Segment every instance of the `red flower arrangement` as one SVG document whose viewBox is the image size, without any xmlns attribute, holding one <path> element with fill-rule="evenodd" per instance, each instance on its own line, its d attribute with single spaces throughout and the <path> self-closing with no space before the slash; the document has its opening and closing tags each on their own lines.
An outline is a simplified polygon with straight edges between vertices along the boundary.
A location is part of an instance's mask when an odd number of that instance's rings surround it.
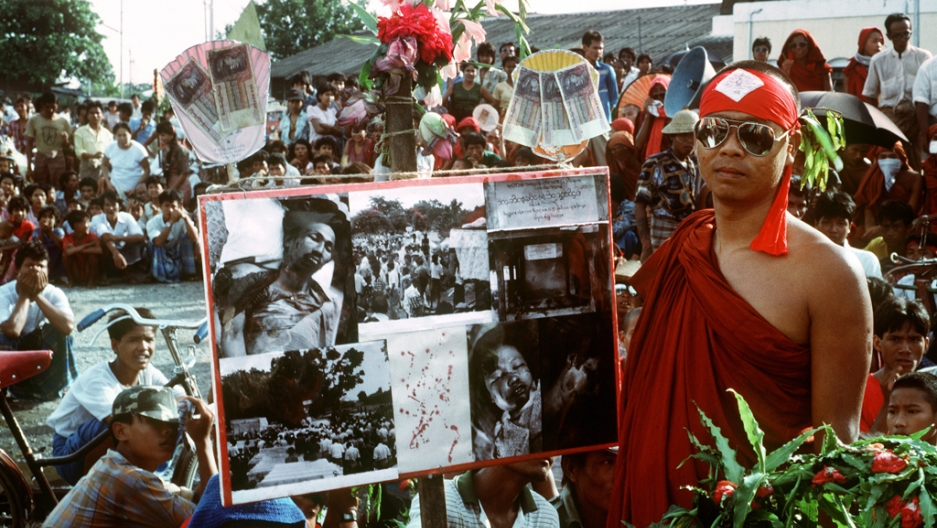
<svg viewBox="0 0 937 528">
<path fill-rule="evenodd" d="M 885 450 L 876 454 L 873 458 L 871 466 L 872 473 L 889 473 L 893 474 L 898 473 L 905 469 L 908 465 L 906 460 L 897 456 L 892 450 Z"/>
<path fill-rule="evenodd" d="M 923 525 L 924 523 L 919 504 L 919 499 L 916 495 L 911 501 L 903 501 L 899 495 L 895 495 L 885 505 L 886 512 L 892 517 L 901 516 L 901 528 L 917 528 Z"/>
<path fill-rule="evenodd" d="M 832 483 L 841 484 L 845 483 L 847 479 L 838 469 L 826 466 L 813 477 L 812 482 L 813 486 L 821 486 L 824 484 L 832 482 Z"/>
<path fill-rule="evenodd" d="M 377 22 L 378 32 L 378 38 L 383 44 L 388 44 L 396 38 L 412 37 L 417 41 L 420 59 L 428 65 L 433 65 L 438 59 L 442 64 L 446 64 L 452 60 L 452 35 L 441 28 L 433 14 L 425 4 L 421 2 L 414 7 L 407 4 L 400 5 L 400 11 L 389 17 L 380 17 Z"/>
</svg>

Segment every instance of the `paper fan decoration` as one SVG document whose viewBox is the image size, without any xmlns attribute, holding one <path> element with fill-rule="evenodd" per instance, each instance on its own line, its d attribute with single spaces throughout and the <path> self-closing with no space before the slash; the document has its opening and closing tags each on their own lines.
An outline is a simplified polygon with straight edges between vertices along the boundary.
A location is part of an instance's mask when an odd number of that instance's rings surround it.
<svg viewBox="0 0 937 528">
<path fill-rule="evenodd" d="M 498 126 L 500 117 L 498 112 L 492 105 L 483 103 L 476 106 L 473 112 L 473 118 L 479 122 L 481 130 L 485 132 L 489 132 L 493 130 Z"/>
<path fill-rule="evenodd" d="M 648 73 L 638 78 L 629 85 L 619 100 L 618 107 L 618 114 L 622 115 L 622 109 L 627 105 L 634 105 L 640 110 L 644 110 L 644 101 L 648 98 L 651 84 L 654 78 L 658 76 L 670 77 L 670 74 L 658 73 Z"/>
<path fill-rule="evenodd" d="M 580 55 L 566 50 L 547 50 L 530 56 L 520 63 L 514 72 L 515 90 L 504 121 L 504 138 L 530 147 L 540 156 L 557 161 L 569 161 L 583 151 L 590 139 L 606 132 L 610 127 L 598 93 L 599 73 Z"/>
</svg>

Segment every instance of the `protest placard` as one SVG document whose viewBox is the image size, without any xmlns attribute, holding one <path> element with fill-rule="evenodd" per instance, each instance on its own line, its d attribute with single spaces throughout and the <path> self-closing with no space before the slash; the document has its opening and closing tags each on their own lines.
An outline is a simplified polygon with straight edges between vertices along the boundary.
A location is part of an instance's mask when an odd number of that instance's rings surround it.
<svg viewBox="0 0 937 528">
<path fill-rule="evenodd" d="M 223 503 L 235 504 L 518 460 L 611 445 L 616 441 L 617 345 L 613 307 L 611 237 L 608 219 L 607 168 L 592 168 L 533 173 L 313 187 L 202 196 L 200 200 L 211 326 Z M 548 222 L 529 210 L 532 202 L 551 212 Z M 509 196 L 530 198 L 520 207 Z"/>
</svg>

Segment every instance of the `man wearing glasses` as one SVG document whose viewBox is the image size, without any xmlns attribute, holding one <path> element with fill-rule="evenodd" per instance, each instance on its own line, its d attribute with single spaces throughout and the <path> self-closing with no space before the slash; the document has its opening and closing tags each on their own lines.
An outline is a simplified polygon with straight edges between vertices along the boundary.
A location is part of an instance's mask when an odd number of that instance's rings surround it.
<svg viewBox="0 0 937 528">
<path fill-rule="evenodd" d="M 648 526 L 658 521 L 672 503 L 690 508 L 694 493 L 685 489 L 708 477 L 708 465 L 699 461 L 682 462 L 694 453 L 687 431 L 707 443 L 711 433 L 700 423 L 697 407 L 710 417 L 728 439 L 744 467 L 753 467 L 757 460 L 747 438 L 731 388 L 744 397 L 764 432 L 764 444 L 769 453 L 811 427 L 830 423 L 840 440 L 849 443 L 857 438 L 864 383 L 871 358 L 872 313 L 861 265 L 853 255 L 786 212 L 788 189 L 800 137 L 798 95 L 790 80 L 775 68 L 758 61 L 742 61 L 722 71 L 707 87 L 700 100 L 700 121 L 694 129 L 699 170 L 713 196 L 714 208 L 690 215 L 630 280 L 645 303 L 632 338 L 625 367 L 619 452 L 608 526 Z"/>
<path fill-rule="evenodd" d="M 919 143 L 919 132 L 917 115 L 912 95 L 915 79 L 922 64 L 933 56 L 930 52 L 910 45 L 912 26 L 908 16 L 900 13 L 888 15 L 885 21 L 885 27 L 888 39 L 892 42 L 892 49 L 883 50 L 872 57 L 869 67 L 869 72 L 862 94 L 868 103 L 879 107 L 905 134 L 915 145 L 917 153 L 924 146 Z M 919 154 L 909 155 L 911 166 L 917 170 L 920 166 L 921 159 Z"/>
</svg>

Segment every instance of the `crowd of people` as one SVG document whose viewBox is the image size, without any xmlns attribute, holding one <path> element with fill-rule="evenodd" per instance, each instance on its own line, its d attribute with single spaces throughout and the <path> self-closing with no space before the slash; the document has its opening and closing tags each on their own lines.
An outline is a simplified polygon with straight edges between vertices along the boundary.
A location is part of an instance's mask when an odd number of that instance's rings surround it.
<svg viewBox="0 0 937 528">
<path fill-rule="evenodd" d="M 320 471 L 320 478 L 329 478 L 390 468 L 396 465 L 396 447 L 392 412 L 387 405 L 377 409 L 349 413 L 345 416 L 319 419 L 307 418 L 301 427 L 291 427 L 281 424 L 270 424 L 263 427 L 228 433 L 228 453 L 231 466 L 232 490 L 249 490 L 261 485 L 269 472 L 250 473 L 251 469 L 272 457 L 274 462 L 290 463 L 326 460 L 331 464 Z"/>
<path fill-rule="evenodd" d="M 551 480 L 551 458 L 486 467 L 444 482 L 449 521 L 476 526 L 482 515 L 499 528 L 522 516 L 527 526 L 597 528 L 626 520 L 642 527 L 660 519 L 670 501 L 688 503 L 693 467 L 675 468 L 684 455 L 682 444 L 659 457 L 650 455 L 679 442 L 628 395 L 641 388 L 680 392 L 660 381 L 650 356 L 671 357 L 689 372 L 712 371 L 713 386 L 735 381 L 739 391 L 767 377 L 750 403 L 769 420 L 778 417 L 764 395 L 777 394 L 791 418 L 769 432 L 768 442 L 782 442 L 786 431 L 819 419 L 831 424 L 845 442 L 861 434 L 908 434 L 932 427 L 923 440 L 937 444 L 937 378 L 926 372 L 937 355 L 931 333 L 937 302 L 937 232 L 937 64 L 929 51 L 910 46 L 910 17 L 894 13 L 880 27 L 864 27 L 840 88 L 815 39 L 804 29 L 791 32 L 772 68 L 770 40 L 758 37 L 751 46 L 754 59 L 729 67 L 713 84 L 738 71 L 761 82 L 732 103 L 706 92 L 699 112 L 685 109 L 669 117 L 660 112 L 669 84 L 668 70 L 630 48 L 605 55 L 603 35 L 589 30 L 576 50 L 599 71 L 600 100 L 613 129 L 572 160 L 573 166 L 609 166 L 614 238 L 620 269 L 652 264 L 617 279 L 619 346 L 625 380 L 622 448 L 563 456 L 562 494 Z M 76 486 L 45 521 L 48 526 L 96 526 L 100 519 L 137 519 L 145 525 L 177 526 L 203 508 L 236 513 L 214 501 L 167 487 L 155 475 L 175 449 L 180 419 L 172 392 L 153 388 L 166 378 L 148 364 L 154 350 L 154 329 L 129 323 L 109 328 L 115 359 L 78 374 L 71 351 L 74 316 L 62 287 L 105 285 L 114 280 L 174 282 L 199 276 L 200 239 L 194 199 L 213 182 L 200 168 L 172 111 L 135 96 L 131 103 L 80 102 L 72 114 L 60 113 L 54 93 L 16 98 L 0 130 L 0 281 L 2 346 L 11 349 L 52 349 L 54 363 L 47 373 L 9 388 L 18 399 L 63 399 L 51 417 L 56 455 L 72 454 L 101 432 L 110 430 L 114 441 L 93 460 L 58 468 L 62 479 Z M 390 170 L 381 161 L 382 121 L 339 126 L 338 116 L 357 90 L 356 78 L 333 74 L 317 87 L 305 72 L 292 79 L 286 113 L 263 149 L 237 165 L 240 178 L 255 176 L 253 187 L 270 188 L 332 182 L 339 176 L 370 174 L 378 181 Z M 362 323 L 467 310 L 457 257 L 451 251 L 430 251 L 426 239 L 399 234 L 358 241 L 355 281 Z M 545 164 L 530 148 L 502 140 L 498 128 L 485 132 L 471 114 L 478 104 L 491 104 L 504 116 L 511 99 L 517 46 L 484 44 L 447 87 L 439 113 L 460 134 L 451 161 L 419 155 L 420 172 Z M 283 463 L 326 459 L 347 474 L 393 466 L 395 455 L 392 427 L 382 416 L 361 415 L 338 421 L 313 421 L 291 431 L 278 424 L 229 436 L 233 479 L 246 489 L 254 485 L 247 473 L 252 461 L 274 448 L 285 448 Z M 797 91 L 849 92 L 881 110 L 909 139 L 886 146 L 849 142 L 842 151 L 843 169 L 831 172 L 825 189 L 801 186 L 807 159 L 788 142 L 797 121 Z M 718 333 L 726 351 L 740 354 L 731 369 L 701 367 L 679 350 L 708 343 L 717 335 L 689 314 L 669 333 L 659 327 L 696 287 L 702 293 L 692 302 L 703 303 L 707 317 L 744 312 L 764 349 L 789 359 L 798 379 L 775 363 L 760 363 L 749 381 L 731 376 L 753 370 L 746 362 L 753 345 Z M 323 504 L 330 502 L 325 526 L 349 526 L 359 518 L 355 502 L 337 493 L 277 503 L 281 523 L 316 523 Z M 218 486 L 210 433 L 213 414 L 202 401 L 189 401 L 199 411 L 183 421 L 196 446 L 203 486 Z M 643 108 L 619 109 L 618 100 L 636 79 L 652 75 Z M 751 170 L 777 174 L 775 180 L 734 195 L 731 187 Z M 644 495 L 635 480 L 651 473 L 673 490 Z M 811 387 L 810 356 L 832 375 Z M 721 395 L 681 393 L 703 405 L 720 405 Z M 677 428 L 695 428 L 690 417 L 664 411 Z M 771 376 L 792 380 L 781 400 Z M 420 502 L 412 500 L 410 526 L 420 525 Z M 758 225 L 782 230 L 768 241 Z M 749 93 L 759 94 L 760 109 L 744 102 Z M 792 300 L 765 299 L 764 288 Z M 918 263 L 899 266 L 893 254 Z M 840 329 L 836 316 L 856 323 Z M 651 285 L 650 273 L 669 274 Z M 721 417 L 726 432 L 736 424 Z M 772 217 L 774 202 L 786 206 Z"/>
</svg>

